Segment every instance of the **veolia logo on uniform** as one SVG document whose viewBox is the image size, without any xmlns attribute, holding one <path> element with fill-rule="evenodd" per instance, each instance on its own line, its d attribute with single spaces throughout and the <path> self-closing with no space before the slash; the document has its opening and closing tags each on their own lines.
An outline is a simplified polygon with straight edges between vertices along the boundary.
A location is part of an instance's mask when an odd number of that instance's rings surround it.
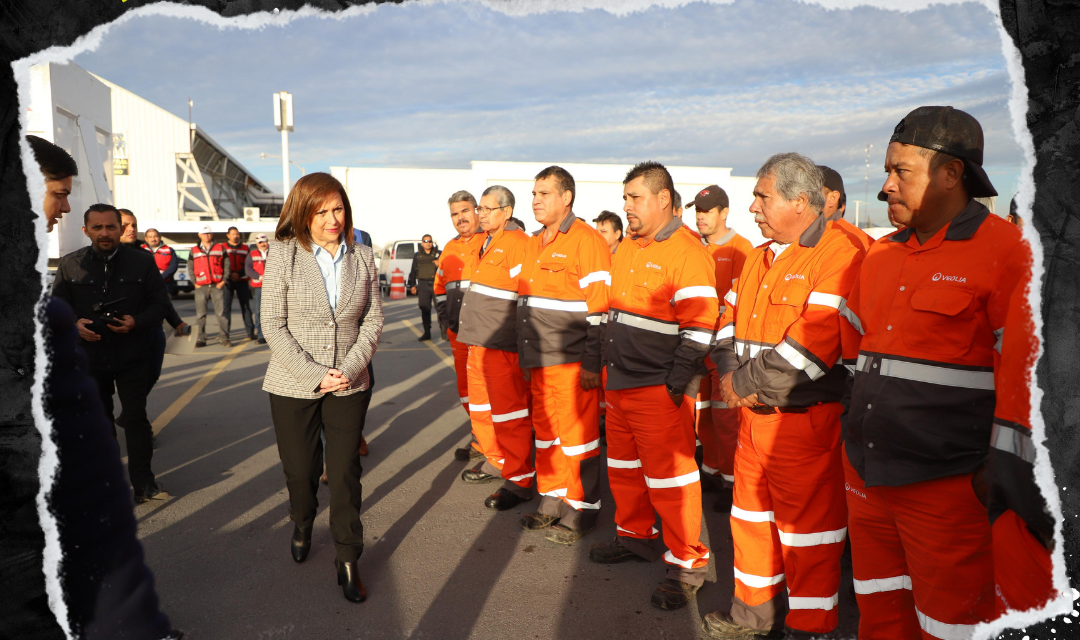
<svg viewBox="0 0 1080 640">
<path fill-rule="evenodd" d="M 795 279 L 802 280 L 806 281 L 805 275 L 801 274 L 787 274 L 785 277 L 785 281 L 789 281 Z"/>
<path fill-rule="evenodd" d="M 866 499 L 865 493 L 859 491 L 855 488 L 851 487 L 850 483 L 845 483 L 845 490 L 849 491 L 861 498 Z"/>
<path fill-rule="evenodd" d="M 553 252 L 550 257 L 557 258 L 564 258 L 564 260 L 567 256 L 559 253 Z"/>
<path fill-rule="evenodd" d="M 646 267 L 649 268 L 660 270 L 662 270 L 662 267 L 653 263 L 649 262 L 647 262 Z"/>
<path fill-rule="evenodd" d="M 966 283 L 966 277 L 961 276 L 947 275 L 938 272 L 932 276 L 932 281 L 936 282 L 940 281 L 949 282 Z"/>
</svg>

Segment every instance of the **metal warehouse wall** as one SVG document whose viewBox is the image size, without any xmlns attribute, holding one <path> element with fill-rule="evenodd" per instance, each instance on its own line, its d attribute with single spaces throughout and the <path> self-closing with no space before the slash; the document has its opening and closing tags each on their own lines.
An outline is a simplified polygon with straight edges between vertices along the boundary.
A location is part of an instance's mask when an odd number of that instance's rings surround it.
<svg viewBox="0 0 1080 640">
<path fill-rule="evenodd" d="M 189 151 L 189 129 L 187 121 L 107 80 L 100 78 L 111 90 L 113 134 L 124 134 L 129 175 L 113 175 L 115 205 L 119 207 L 130 209 L 138 216 L 141 230 L 153 226 L 152 221 L 178 221 L 178 206 L 176 153 Z"/>
</svg>

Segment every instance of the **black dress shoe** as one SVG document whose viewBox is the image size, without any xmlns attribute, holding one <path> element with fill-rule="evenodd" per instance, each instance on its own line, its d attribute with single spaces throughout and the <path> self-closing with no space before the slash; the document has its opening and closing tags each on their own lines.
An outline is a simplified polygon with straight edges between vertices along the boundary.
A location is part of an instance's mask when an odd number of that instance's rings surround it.
<svg viewBox="0 0 1080 640">
<path fill-rule="evenodd" d="M 667 610 L 674 610 L 684 608 L 700 588 L 700 585 L 692 585 L 673 579 L 668 578 L 661 582 L 651 597 L 651 604 L 659 608 Z"/>
<path fill-rule="evenodd" d="M 179 629 L 171 629 L 169 633 L 163 640 L 180 640 L 184 637 L 184 632 Z"/>
<path fill-rule="evenodd" d="M 294 531 L 291 542 L 291 550 L 292 556 L 295 562 L 300 563 L 304 561 L 310 551 L 312 528 L 305 529 L 301 529 L 298 525 L 294 525 Z"/>
<path fill-rule="evenodd" d="M 259 338 L 256 340 L 257 344 L 258 344 L 262 345 L 267 344 L 265 338 Z"/>
<path fill-rule="evenodd" d="M 500 477 L 489 474 L 480 470 L 482 466 L 482 463 L 473 468 L 467 469 L 460 475 L 463 481 L 470 484 L 481 484 L 501 479 Z"/>
<path fill-rule="evenodd" d="M 531 500 L 531 496 L 523 498 L 512 492 L 504 488 L 500 488 L 485 500 L 485 507 L 502 511 L 510 509 L 525 501 Z"/>
<path fill-rule="evenodd" d="M 426 331 L 423 335 L 418 338 L 418 341 L 431 341 L 431 336 L 430 331 Z"/>
<path fill-rule="evenodd" d="M 335 559 L 335 565 L 337 572 L 338 580 L 338 584 L 343 587 L 343 595 L 349 601 L 358 603 L 366 600 L 366 590 L 362 582 L 359 577 L 356 562 L 342 562 Z"/>
</svg>

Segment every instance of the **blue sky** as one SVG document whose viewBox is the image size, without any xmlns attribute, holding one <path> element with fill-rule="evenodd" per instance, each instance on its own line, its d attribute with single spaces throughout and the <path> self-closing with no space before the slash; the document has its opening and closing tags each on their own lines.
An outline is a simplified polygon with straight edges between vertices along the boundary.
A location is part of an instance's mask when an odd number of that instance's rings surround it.
<svg viewBox="0 0 1080 640">
<path fill-rule="evenodd" d="M 260 152 L 280 154 L 280 137 L 272 125 L 271 94 L 281 89 L 293 92 L 297 127 L 290 137 L 290 155 L 310 172 L 332 165 L 467 168 L 470 160 L 630 163 L 652 158 L 673 165 L 731 166 L 736 175 L 751 175 L 772 152 L 797 150 L 843 173 L 851 199 L 863 198 L 866 143 L 871 142 L 870 198 L 881 183 L 884 150 L 893 127 L 911 109 L 922 104 L 950 104 L 973 114 L 983 124 L 986 140 L 985 165 L 1005 201 L 1016 189 L 1023 155 L 1011 129 L 1007 105 L 1011 88 L 994 17 L 982 4 L 938 5 L 908 14 L 867 7 L 837 11 L 789 0 L 737 1 L 724 5 L 695 3 L 616 16 L 600 10 L 510 16 L 472 2 L 391 4 L 345 18 L 305 17 L 259 29 L 221 28 L 190 19 L 146 15 L 109 28 L 97 50 L 77 56 L 74 62 L 185 118 L 189 95 L 195 101 L 194 120 L 269 186 L 281 189 L 280 160 L 260 159 Z"/>
</svg>

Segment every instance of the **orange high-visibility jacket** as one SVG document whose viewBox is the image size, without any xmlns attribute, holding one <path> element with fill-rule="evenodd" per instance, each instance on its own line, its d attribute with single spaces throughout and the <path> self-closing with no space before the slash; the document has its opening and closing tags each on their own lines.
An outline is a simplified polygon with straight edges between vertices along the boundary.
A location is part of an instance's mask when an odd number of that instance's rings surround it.
<svg viewBox="0 0 1080 640">
<path fill-rule="evenodd" d="M 518 285 L 517 333 L 520 364 L 524 368 L 542 367 L 581 361 L 583 369 L 595 373 L 601 373 L 601 320 L 608 312 L 608 287 L 611 281 L 610 270 L 611 256 L 605 240 L 596 230 L 570 212 L 562 221 L 554 238 L 544 245 L 543 227 L 527 243 Z"/>
<path fill-rule="evenodd" d="M 482 245 L 471 278 L 470 286 L 463 299 L 459 321 L 458 340 L 465 344 L 512 352 L 517 352 L 516 317 L 518 279 L 521 269 L 528 237 L 516 223 L 509 221 L 502 231 L 491 235 L 491 241 L 485 250 Z"/>
<path fill-rule="evenodd" d="M 477 232 L 467 241 L 457 236 L 446 244 L 439 259 L 439 265 L 434 283 L 436 310 L 441 324 L 456 334 L 459 328 L 459 313 L 464 295 L 470 284 L 470 280 L 478 252 L 486 237 L 486 233 Z"/>
<path fill-rule="evenodd" d="M 631 235 L 619 245 L 612 262 L 604 359 L 608 374 L 607 389 L 616 390 L 664 384 L 683 391 L 708 352 L 718 312 L 715 277 L 711 259 L 699 240 L 684 227 L 680 219 L 674 218 L 649 240 Z"/>
<path fill-rule="evenodd" d="M 874 239 L 862 230 L 846 220 L 840 212 L 836 212 L 827 219 L 829 226 L 846 232 L 863 247 L 864 252 L 869 250 L 869 246 L 874 243 Z"/>
<path fill-rule="evenodd" d="M 750 254 L 738 279 L 726 298 L 726 310 L 721 318 L 713 358 L 720 376 L 733 371 L 732 388 L 741 398 L 757 394 L 759 404 L 780 407 L 803 407 L 841 400 L 846 387 L 847 372 L 840 364 L 842 331 L 853 331 L 839 316 L 865 255 L 843 231 L 829 228 L 824 216 L 818 216 L 793 244 L 783 246 L 771 241 L 760 246 Z"/>
<path fill-rule="evenodd" d="M 740 274 L 747 258 L 754 248 L 749 241 L 732 229 L 714 242 L 703 241 L 707 250 L 714 262 L 717 295 L 722 302 Z M 724 312 L 724 305 L 721 301 L 720 314 Z"/>
<path fill-rule="evenodd" d="M 1047 541 L 1053 538 L 1054 521 L 1034 477 L 1035 450 L 1031 432 L 1031 400 L 1030 385 L 1039 345 L 1028 298 L 1030 279 L 1029 272 L 1016 287 L 1011 300 L 1002 336 L 1000 361 L 995 370 L 995 385 L 996 401 L 987 468 L 985 476 L 989 492 L 989 515 L 992 522 L 1006 510 L 1012 510 Z"/>
<path fill-rule="evenodd" d="M 995 364 L 1011 295 L 1029 267 L 1030 251 L 1016 227 L 993 215 L 973 199 L 958 216 L 922 245 L 911 228 L 897 231 L 873 243 L 843 313 L 856 332 L 845 336 L 844 360 L 854 375 L 849 406 L 843 420 L 847 456 L 867 486 L 896 486 L 974 471 L 987 458 L 995 405 Z"/>
</svg>

